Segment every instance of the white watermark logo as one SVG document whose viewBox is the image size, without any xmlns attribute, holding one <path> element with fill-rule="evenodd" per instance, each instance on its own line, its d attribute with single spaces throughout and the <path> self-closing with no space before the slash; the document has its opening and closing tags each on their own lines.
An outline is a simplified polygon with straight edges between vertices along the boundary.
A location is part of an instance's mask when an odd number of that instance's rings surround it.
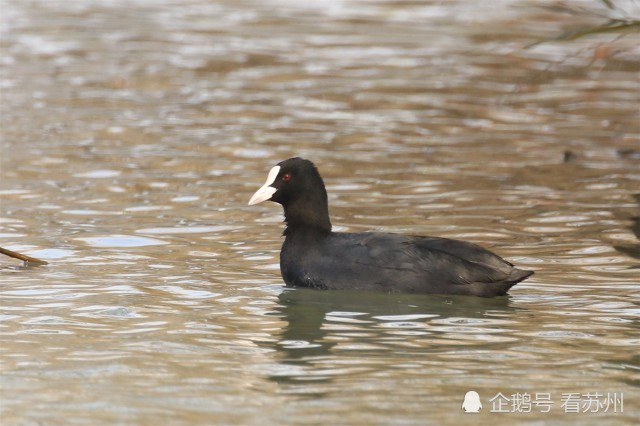
<svg viewBox="0 0 640 426">
<path fill-rule="evenodd" d="M 482 408 L 482 404 L 481 403 L 479 394 L 475 391 L 468 391 L 465 395 L 464 402 L 463 400 L 462 408 L 465 413 L 479 413 Z"/>
<path fill-rule="evenodd" d="M 584 393 L 576 392 L 561 393 L 559 400 L 555 399 L 551 393 L 543 392 L 530 393 L 526 392 L 518 392 L 511 394 L 505 394 L 499 392 L 488 400 L 491 413 L 549 413 L 553 408 L 559 409 L 566 413 L 604 413 L 615 414 L 624 412 L 624 396 L 622 392 L 588 392 Z M 462 405 L 462 410 L 466 413 L 479 413 L 482 408 L 480 396 L 477 391 L 468 391 L 465 395 Z"/>
</svg>

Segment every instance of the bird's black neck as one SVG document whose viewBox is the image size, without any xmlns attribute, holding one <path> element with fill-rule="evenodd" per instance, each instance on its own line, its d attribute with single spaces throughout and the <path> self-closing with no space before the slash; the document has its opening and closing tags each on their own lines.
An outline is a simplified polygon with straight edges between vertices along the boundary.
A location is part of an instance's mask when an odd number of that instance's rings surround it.
<svg viewBox="0 0 640 426">
<path fill-rule="evenodd" d="M 325 194 L 324 198 L 320 196 L 315 199 L 303 198 L 289 204 L 284 208 L 284 212 L 286 227 L 283 235 L 287 236 L 296 233 L 314 233 L 319 235 L 330 234 L 332 227 L 329 216 L 327 199 Z"/>
</svg>

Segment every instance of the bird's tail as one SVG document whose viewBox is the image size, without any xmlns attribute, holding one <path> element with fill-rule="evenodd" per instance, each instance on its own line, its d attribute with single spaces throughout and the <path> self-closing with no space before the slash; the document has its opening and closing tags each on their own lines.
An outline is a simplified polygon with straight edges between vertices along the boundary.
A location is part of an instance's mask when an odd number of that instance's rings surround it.
<svg viewBox="0 0 640 426">
<path fill-rule="evenodd" d="M 509 275 L 505 281 L 505 290 L 504 288 L 505 293 L 512 287 L 518 283 L 524 280 L 530 276 L 534 274 L 534 271 L 528 270 L 523 270 L 514 268 Z"/>
</svg>

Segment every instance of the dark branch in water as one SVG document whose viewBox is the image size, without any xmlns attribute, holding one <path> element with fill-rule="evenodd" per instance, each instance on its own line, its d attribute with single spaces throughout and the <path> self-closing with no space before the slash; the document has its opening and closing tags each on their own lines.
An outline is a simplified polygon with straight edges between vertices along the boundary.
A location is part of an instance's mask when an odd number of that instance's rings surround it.
<svg viewBox="0 0 640 426">
<path fill-rule="evenodd" d="M 605 6 L 611 10 L 617 10 L 616 6 L 615 6 L 611 0 L 601 0 L 605 5 Z"/>
<path fill-rule="evenodd" d="M 634 30 L 640 30 L 640 20 L 612 20 L 600 26 L 577 30 L 567 31 L 560 35 L 551 39 L 538 41 L 526 46 L 525 49 L 553 41 L 566 41 L 575 40 L 584 36 L 617 32 L 624 32 L 628 30 L 632 31 Z"/>
<path fill-rule="evenodd" d="M 19 253 L 0 247 L 0 253 L 8 256 L 14 258 L 24 261 L 26 266 L 28 264 L 41 265 L 45 265 L 49 263 L 45 261 Z"/>
</svg>

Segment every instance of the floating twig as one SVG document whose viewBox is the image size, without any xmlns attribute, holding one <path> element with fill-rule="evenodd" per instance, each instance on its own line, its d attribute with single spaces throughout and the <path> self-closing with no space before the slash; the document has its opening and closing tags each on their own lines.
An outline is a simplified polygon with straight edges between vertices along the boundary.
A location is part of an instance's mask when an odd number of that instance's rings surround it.
<svg viewBox="0 0 640 426">
<path fill-rule="evenodd" d="M 19 253 L 0 247 L 0 253 L 8 256 L 14 258 L 24 261 L 26 267 L 28 264 L 43 265 L 49 264 L 46 261 L 36 258 Z"/>
</svg>

